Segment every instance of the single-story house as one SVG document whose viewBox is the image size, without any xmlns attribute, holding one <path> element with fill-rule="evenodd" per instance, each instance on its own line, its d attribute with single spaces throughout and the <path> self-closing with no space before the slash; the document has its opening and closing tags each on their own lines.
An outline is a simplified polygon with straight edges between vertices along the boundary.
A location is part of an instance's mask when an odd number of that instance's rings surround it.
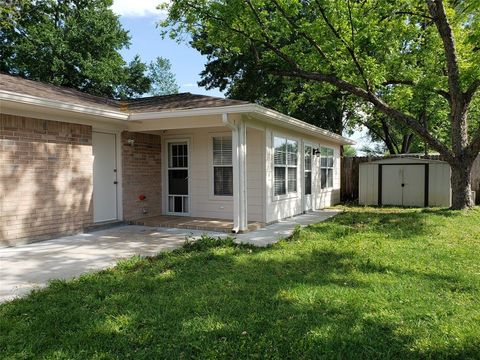
<svg viewBox="0 0 480 360">
<path fill-rule="evenodd" d="M 120 101 L 93 96 L 74 90 L 0 74 L 0 244 L 6 245 L 23 243 L 81 231 L 91 225 L 115 221 L 131 221 L 159 215 L 171 215 L 232 220 L 232 231 L 246 231 L 250 220 L 267 224 L 311 210 L 327 207 L 340 201 L 340 154 L 342 145 L 353 144 L 351 140 L 272 110 L 247 102 L 185 93 Z"/>
</svg>

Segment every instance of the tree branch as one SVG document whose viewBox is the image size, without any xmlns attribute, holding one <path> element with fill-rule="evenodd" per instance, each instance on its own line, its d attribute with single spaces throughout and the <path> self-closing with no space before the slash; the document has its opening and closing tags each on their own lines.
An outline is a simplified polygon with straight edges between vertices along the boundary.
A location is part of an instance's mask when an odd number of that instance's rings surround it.
<svg viewBox="0 0 480 360">
<path fill-rule="evenodd" d="M 463 96 L 461 89 L 460 75 L 456 50 L 453 32 L 448 20 L 444 6 L 443 0 L 427 0 L 429 11 L 436 25 L 438 31 L 442 40 L 446 57 L 447 72 L 450 92 L 449 93 L 453 103 L 461 104 Z"/>
<path fill-rule="evenodd" d="M 321 5 L 318 0 L 315 0 L 323 19 L 334 35 L 336 37 L 340 40 L 345 47 L 347 51 L 350 55 L 359 73 L 362 78 L 368 92 L 371 92 L 371 88 L 368 80 L 363 69 L 358 60 L 355 53 L 354 49 L 350 47 L 346 41 L 335 28 L 328 18 L 324 9 Z M 353 24 L 350 25 L 353 27 Z"/>
<path fill-rule="evenodd" d="M 464 94 L 464 99 L 466 104 L 470 103 L 470 102 L 478 89 L 480 88 L 480 79 L 476 79 L 469 87 L 465 93 Z"/>
<path fill-rule="evenodd" d="M 439 152 L 452 162 L 454 161 L 454 154 L 442 143 L 434 137 L 420 124 L 414 118 L 403 113 L 398 110 L 391 107 L 380 98 L 364 89 L 338 78 L 333 75 L 328 75 L 320 73 L 306 72 L 298 69 L 291 72 L 289 76 L 294 76 L 317 81 L 329 83 L 358 97 L 373 104 L 379 111 L 414 130 L 417 134 L 428 142 L 430 146 Z"/>
<path fill-rule="evenodd" d="M 388 80 L 382 83 L 383 86 L 393 85 L 397 85 L 414 86 L 416 85 L 414 81 L 410 80 L 392 79 L 393 80 Z M 433 91 L 444 98 L 448 101 L 450 101 L 451 100 L 449 92 L 446 91 L 442 89 L 433 89 Z"/>
<path fill-rule="evenodd" d="M 286 12 L 284 8 L 275 0 L 271 0 L 284 18 L 287 20 L 291 27 L 291 28 L 296 30 L 304 39 L 308 41 L 313 48 L 319 53 L 321 57 L 329 63 L 331 62 L 328 59 L 326 54 L 320 46 L 313 38 L 303 31 L 300 28 L 292 19 Z"/>
</svg>

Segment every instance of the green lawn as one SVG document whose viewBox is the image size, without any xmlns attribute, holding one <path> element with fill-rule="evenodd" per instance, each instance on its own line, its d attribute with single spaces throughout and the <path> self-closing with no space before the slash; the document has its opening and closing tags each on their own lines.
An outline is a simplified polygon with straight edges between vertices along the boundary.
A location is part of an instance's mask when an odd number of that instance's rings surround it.
<svg viewBox="0 0 480 360">
<path fill-rule="evenodd" d="M 152 258 L 134 258 L 121 262 L 116 268 L 69 281 L 55 281 L 45 290 L 0 306 L 0 358 L 13 359 L 98 359 L 257 358 L 288 359 L 317 358 L 351 359 L 374 358 L 480 358 L 480 208 L 470 211 L 381 209 L 353 207 L 334 219 L 295 232 L 291 239 L 263 249 L 234 245 L 231 241 L 206 239 L 177 251 Z"/>
</svg>

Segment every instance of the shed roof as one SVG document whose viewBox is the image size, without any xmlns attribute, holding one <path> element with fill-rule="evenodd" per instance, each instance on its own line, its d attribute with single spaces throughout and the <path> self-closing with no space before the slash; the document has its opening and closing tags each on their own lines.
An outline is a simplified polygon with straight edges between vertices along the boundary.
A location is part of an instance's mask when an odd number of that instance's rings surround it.
<svg viewBox="0 0 480 360">
<path fill-rule="evenodd" d="M 417 164 L 432 163 L 446 163 L 445 161 L 437 159 L 429 159 L 421 158 L 414 156 L 402 156 L 400 157 L 388 157 L 383 159 L 360 163 L 360 165 L 364 165 L 371 164 L 373 165 L 378 164 L 414 164 L 419 163 Z"/>
</svg>

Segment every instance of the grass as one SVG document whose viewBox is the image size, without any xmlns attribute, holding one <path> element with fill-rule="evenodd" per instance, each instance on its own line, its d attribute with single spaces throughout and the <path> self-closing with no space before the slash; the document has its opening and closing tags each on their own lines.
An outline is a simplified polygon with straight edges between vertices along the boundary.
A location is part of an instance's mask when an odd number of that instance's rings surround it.
<svg viewBox="0 0 480 360">
<path fill-rule="evenodd" d="M 290 239 L 265 249 L 234 245 L 231 240 L 202 239 L 179 250 L 152 258 L 135 257 L 121 262 L 114 268 L 70 281 L 53 281 L 48 288 L 0 306 L 0 359 L 189 359 L 194 358 L 285 359 L 330 358 L 337 359 L 398 358 L 480 358 L 480 208 L 467 212 L 387 208 L 381 209 L 353 207 L 329 221 L 296 231 Z"/>
</svg>

